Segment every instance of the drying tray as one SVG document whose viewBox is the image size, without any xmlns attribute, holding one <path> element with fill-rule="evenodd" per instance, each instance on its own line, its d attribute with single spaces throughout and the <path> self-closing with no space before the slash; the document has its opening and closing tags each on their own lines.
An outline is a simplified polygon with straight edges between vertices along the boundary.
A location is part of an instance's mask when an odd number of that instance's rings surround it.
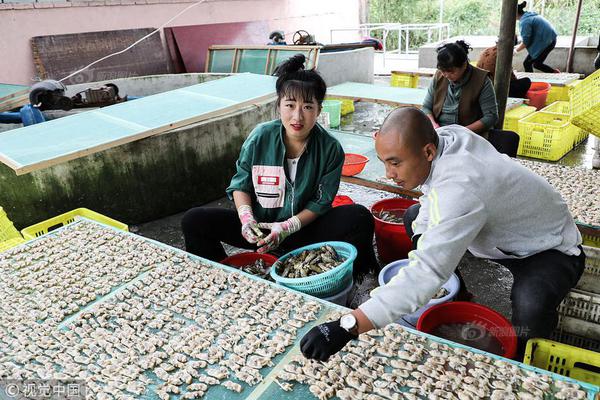
<svg viewBox="0 0 600 400">
<path fill-rule="evenodd" d="M 274 381 L 275 377 L 294 356 L 300 354 L 299 343 L 303 335 L 311 328 L 325 321 L 329 313 L 336 311 L 348 311 L 348 309 L 305 294 L 294 292 L 308 300 L 319 302 L 322 307 L 317 320 L 307 323 L 303 328 L 298 330 L 296 342 L 282 354 L 273 359 L 274 367 L 260 369 L 264 379 L 259 385 L 251 387 L 241 382 L 244 389 L 241 393 L 232 392 L 218 385 L 210 387 L 204 398 L 214 400 L 223 399 L 301 399 L 314 398 L 309 392 L 307 385 L 295 384 L 293 392 L 284 392 Z M 110 229 L 117 235 L 131 236 L 138 240 L 147 242 L 170 251 L 180 256 L 187 257 L 227 272 L 243 274 L 249 278 L 275 287 L 280 290 L 290 290 L 283 287 L 230 267 L 192 255 L 181 250 L 150 239 L 139 236 L 129 232 L 120 231 L 110 226 L 94 221 L 84 218 L 19 246 L 27 247 L 39 240 L 49 236 L 55 235 L 64 230 L 75 229 L 79 223 L 87 222 Z M 443 343 L 455 348 L 461 348 L 490 357 L 497 360 L 502 360 L 516 365 L 522 370 L 532 371 L 550 376 L 554 379 L 569 382 L 576 382 L 588 395 L 588 399 L 593 400 L 600 391 L 599 387 L 575 380 L 515 361 L 446 340 L 408 328 L 403 328 L 412 333 L 428 339 L 428 345 L 432 342 Z M 143 272 L 133 279 L 117 287 L 106 295 L 92 302 L 87 304 L 74 314 L 68 317 L 58 326 L 64 330 L 71 320 L 92 307 L 113 297 L 120 291 L 126 288 L 149 272 L 148 270 Z M 141 397 L 144 399 L 153 400 L 157 399 L 156 393 Z"/>
</svg>

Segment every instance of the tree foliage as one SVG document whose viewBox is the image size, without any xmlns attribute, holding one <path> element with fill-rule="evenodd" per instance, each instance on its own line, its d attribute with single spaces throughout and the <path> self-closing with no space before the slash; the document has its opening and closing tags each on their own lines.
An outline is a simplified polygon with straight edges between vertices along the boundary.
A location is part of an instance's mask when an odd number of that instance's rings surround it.
<svg viewBox="0 0 600 400">
<path fill-rule="evenodd" d="M 495 36 L 499 35 L 500 15 L 502 1 L 478 0 L 445 0 L 443 22 L 450 23 L 450 36 L 465 35 L 491 35 Z M 413 0 L 369 0 L 369 22 L 374 23 L 384 22 L 401 23 L 432 23 L 439 22 L 439 1 Z M 576 12 L 577 0 L 534 0 L 528 2 L 527 10 L 536 12 L 543 15 L 555 28 L 559 35 L 571 35 Z M 583 4 L 578 31 L 578 35 L 600 35 L 600 0 L 583 0 Z M 395 46 L 397 42 L 397 36 L 391 36 L 388 40 L 387 46 Z M 421 37 L 413 40 L 420 43 L 425 39 Z"/>
</svg>

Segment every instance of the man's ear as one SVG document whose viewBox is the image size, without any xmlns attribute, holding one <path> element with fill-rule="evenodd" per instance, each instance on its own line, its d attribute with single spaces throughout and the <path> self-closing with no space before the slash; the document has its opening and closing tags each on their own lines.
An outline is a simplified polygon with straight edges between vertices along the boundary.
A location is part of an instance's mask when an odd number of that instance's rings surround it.
<svg viewBox="0 0 600 400">
<path fill-rule="evenodd" d="M 423 151 L 427 161 L 432 162 L 435 157 L 437 153 L 437 149 L 435 145 L 433 143 L 429 143 L 424 146 Z"/>
</svg>

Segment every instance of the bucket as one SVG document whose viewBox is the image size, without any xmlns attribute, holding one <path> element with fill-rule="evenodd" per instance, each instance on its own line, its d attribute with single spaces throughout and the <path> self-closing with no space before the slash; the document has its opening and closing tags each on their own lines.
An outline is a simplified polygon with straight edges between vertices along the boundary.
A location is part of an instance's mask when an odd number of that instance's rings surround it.
<svg viewBox="0 0 600 400">
<path fill-rule="evenodd" d="M 517 344 L 517 338 L 511 323 L 504 316 L 489 308 L 479 304 L 468 302 L 450 302 L 436 305 L 430 308 L 423 313 L 419 319 L 417 325 L 417 330 L 427 333 L 431 333 L 442 324 L 467 323 L 471 322 L 482 326 L 494 337 L 501 343 L 505 353 L 499 355 L 508 358 L 513 358 L 516 356 Z"/>
<path fill-rule="evenodd" d="M 341 108 L 342 102 L 338 100 L 325 100 L 322 104 L 322 113 L 328 113 L 329 119 L 329 126 L 333 128 L 340 126 Z"/>
<path fill-rule="evenodd" d="M 351 280 L 348 286 L 340 292 L 339 293 L 329 297 L 323 298 L 323 300 L 345 307 L 347 306 L 348 298 L 351 291 L 353 287 L 353 280 Z"/>
<path fill-rule="evenodd" d="M 406 233 L 404 225 L 399 223 L 393 223 L 384 221 L 377 216 L 383 210 L 400 210 L 404 211 L 411 206 L 418 203 L 417 201 L 403 198 L 393 198 L 391 199 L 384 199 L 372 205 L 371 211 L 374 216 L 375 224 L 375 236 L 379 257 L 383 263 L 388 264 L 393 261 L 399 260 L 407 258 L 408 254 L 412 249 L 412 242 Z"/>
<path fill-rule="evenodd" d="M 546 100 L 549 92 L 551 88 L 551 84 L 544 82 L 532 82 L 529 90 L 527 91 L 526 96 L 529 100 L 529 105 L 535 107 L 538 111 L 545 106 Z"/>
<path fill-rule="evenodd" d="M 454 272 L 449 279 L 442 287 L 446 289 L 449 293 L 445 296 L 437 299 L 432 299 L 426 304 L 413 313 L 405 315 L 396 323 L 403 325 L 407 322 L 413 329 L 416 325 L 421 315 L 428 309 L 433 306 L 451 301 L 455 298 L 460 288 L 460 282 L 456 274 Z M 393 277 L 397 275 L 400 269 L 407 266 L 409 263 L 409 259 L 403 259 L 391 263 L 387 265 L 380 271 L 378 279 L 380 286 L 383 286 L 389 282 Z"/>
<path fill-rule="evenodd" d="M 269 254 L 264 254 L 253 252 L 245 252 L 230 256 L 222 260 L 220 263 L 226 265 L 236 268 L 251 264 L 260 259 L 262 259 L 268 267 L 272 266 L 277 260 L 277 257 Z"/>
<path fill-rule="evenodd" d="M 343 195 L 336 195 L 332 203 L 332 207 L 336 207 L 346 205 L 350 205 L 354 204 L 354 202 L 349 196 Z"/>
<path fill-rule="evenodd" d="M 342 169 L 342 176 L 353 176 L 360 173 L 364 168 L 369 160 L 369 158 L 365 156 L 358 154 L 349 153 L 345 153 L 345 157 L 344 162 Z"/>
</svg>

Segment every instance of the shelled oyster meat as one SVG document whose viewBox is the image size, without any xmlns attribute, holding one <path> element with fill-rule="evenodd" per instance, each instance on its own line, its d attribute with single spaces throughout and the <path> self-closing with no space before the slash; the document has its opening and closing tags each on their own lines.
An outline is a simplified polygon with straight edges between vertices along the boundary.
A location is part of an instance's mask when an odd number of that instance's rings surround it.
<svg viewBox="0 0 600 400">
<path fill-rule="evenodd" d="M 277 269 L 277 273 L 283 277 L 288 278 L 302 278 L 326 272 L 334 268 L 343 263 L 345 259 L 339 255 L 335 249 L 331 245 L 326 245 L 316 249 L 305 250 L 282 261 L 275 264 Z"/>
<path fill-rule="evenodd" d="M 433 297 L 433 299 L 438 299 L 446 296 L 450 293 L 449 292 L 446 288 L 443 287 L 438 290 L 438 291 Z"/>
<path fill-rule="evenodd" d="M 402 209 L 398 210 L 390 209 L 392 210 L 381 210 L 377 212 L 372 212 L 376 217 L 386 222 L 390 223 L 403 224 L 403 217 L 406 211 Z"/>
<path fill-rule="evenodd" d="M 545 163 L 519 159 L 518 162 L 547 180 L 561 195 L 567 204 L 571 213 L 576 220 L 584 223 L 598 226 L 600 223 L 600 196 L 598 195 L 600 186 L 600 171 L 577 167 L 569 167 L 561 165 Z"/>
<path fill-rule="evenodd" d="M 259 277 L 268 280 L 272 281 L 270 274 L 270 266 L 267 266 L 263 259 L 258 259 L 253 263 L 244 265 L 238 268 L 242 271 Z"/>
<path fill-rule="evenodd" d="M 171 399 L 193 399 L 223 397 L 223 391 L 248 393 L 267 376 L 265 370 L 273 365 L 277 356 L 287 351 L 297 341 L 297 332 L 320 315 L 321 305 L 300 295 L 251 278 L 242 273 L 225 271 L 175 250 L 86 221 L 78 221 L 52 234 L 0 254 L 0 298 L 11 300 L 0 302 L 0 378 L 7 379 L 77 380 L 85 383 L 87 398 L 96 400 Z"/>
<path fill-rule="evenodd" d="M 584 399 L 588 396 L 585 390 L 578 384 L 555 379 L 548 375 L 526 370 L 513 363 L 442 343 L 432 341 L 423 336 L 416 335 L 396 324 L 391 324 L 382 329 L 371 331 L 350 342 L 338 353 L 325 362 L 309 360 L 300 355 L 293 357 L 279 372 L 275 383 L 284 391 L 295 390 L 299 386 L 305 386 L 314 397 L 320 400 L 336 397 L 343 400 L 459 399 L 464 400 L 489 399 L 497 400 L 504 399 L 522 400 L 529 399 Z M 339 313 L 333 313 L 328 318 L 332 320 L 339 318 Z"/>
</svg>

